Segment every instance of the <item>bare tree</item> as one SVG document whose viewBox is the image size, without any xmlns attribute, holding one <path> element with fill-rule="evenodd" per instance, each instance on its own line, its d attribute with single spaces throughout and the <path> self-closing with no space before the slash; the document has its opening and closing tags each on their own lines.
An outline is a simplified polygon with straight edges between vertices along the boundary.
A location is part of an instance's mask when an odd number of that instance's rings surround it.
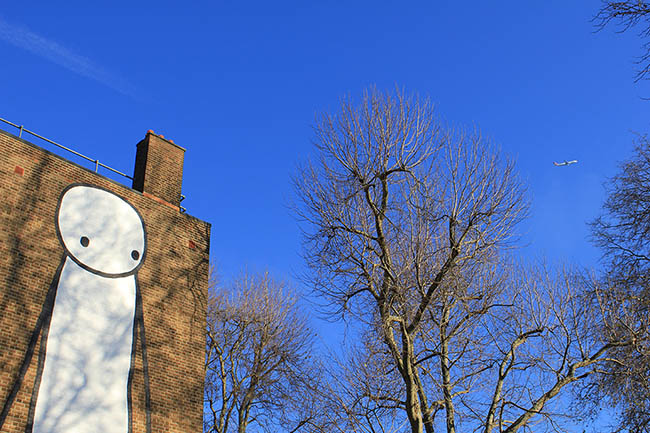
<svg viewBox="0 0 650 433">
<path fill-rule="evenodd" d="M 628 305 L 627 314 L 618 314 L 609 318 L 601 329 L 604 334 L 614 338 L 625 336 L 633 340 L 634 344 L 624 348 L 618 348 L 610 354 L 619 361 L 610 364 L 600 375 L 596 384 L 601 392 L 610 397 L 613 403 L 618 405 L 622 412 L 620 428 L 625 430 L 646 432 L 650 431 L 650 310 L 650 180 L 650 143 L 646 137 L 640 137 L 633 156 L 630 160 L 622 164 L 619 173 L 608 182 L 608 195 L 603 207 L 603 213 L 591 224 L 593 240 L 603 250 L 604 272 L 598 287 L 603 286 L 607 289 L 594 291 L 611 305 Z"/>
<path fill-rule="evenodd" d="M 620 172 L 607 183 L 607 197 L 603 207 L 603 214 L 591 224 L 593 239 L 602 250 L 611 274 L 622 283 L 632 283 L 645 300 L 649 294 L 645 293 L 645 279 L 650 269 L 650 211 L 648 205 L 650 201 L 650 143 L 646 137 L 639 137 L 634 156 L 620 166 Z"/>
<path fill-rule="evenodd" d="M 331 353 L 328 357 L 328 380 L 319 397 L 324 416 L 321 425 L 325 427 L 324 431 L 336 433 L 393 433 L 402 432 L 407 423 L 402 417 L 403 409 L 401 398 L 402 381 L 396 373 L 392 360 L 387 356 L 385 347 L 372 335 L 364 335 L 348 347 L 342 348 L 343 353 Z"/>
<path fill-rule="evenodd" d="M 650 432 L 650 349 L 648 331 L 650 323 L 650 282 L 648 278 L 650 267 L 650 254 L 648 236 L 650 229 L 650 211 L 647 206 L 650 195 L 650 144 L 646 136 L 639 138 L 634 158 L 621 166 L 619 174 L 611 180 L 607 199 L 603 207 L 603 214 L 592 223 L 592 232 L 595 243 L 602 248 L 605 265 L 604 274 L 597 285 L 608 288 L 599 294 L 610 301 L 627 304 L 633 312 L 623 320 L 610 320 L 602 330 L 605 335 L 629 334 L 635 343 L 627 348 L 618 348 L 612 355 L 620 361 L 612 363 L 602 373 L 595 382 L 591 382 L 585 393 L 598 396 L 595 402 L 599 404 L 606 398 L 621 410 L 619 431 Z M 594 19 L 600 30 L 612 22 L 619 23 L 621 33 L 633 27 L 639 28 L 639 36 L 644 39 L 643 52 L 638 61 L 637 81 L 650 77 L 650 44 L 647 40 L 650 35 L 650 3 L 638 0 L 621 1 L 603 1 L 603 6 Z"/>
<path fill-rule="evenodd" d="M 638 0 L 613 1 L 609 0 L 603 0 L 601 9 L 593 19 L 598 29 L 602 29 L 612 22 L 620 24 L 620 31 L 623 32 L 633 27 L 640 26 L 639 36 L 645 39 L 650 36 L 650 3 Z M 636 81 L 648 78 L 650 71 L 650 42 L 643 43 L 643 54 L 638 58 L 637 63 L 641 66 L 637 72 Z"/>
<path fill-rule="evenodd" d="M 308 279 L 331 315 L 350 318 L 365 327 L 365 358 L 350 361 L 348 370 L 357 376 L 345 388 L 347 413 L 359 420 L 363 414 L 381 415 L 400 413 L 412 432 L 456 431 L 515 432 L 540 422 L 553 429 L 560 418 L 552 401 L 569 385 L 592 374 L 612 345 L 627 345 L 628 341 L 606 341 L 590 331 L 597 317 L 577 292 L 568 273 L 535 272 L 506 264 L 505 250 L 516 240 L 513 228 L 528 212 L 523 188 L 515 173 L 514 164 L 500 156 L 498 150 L 476 132 L 449 131 L 436 120 L 430 102 L 398 92 L 388 95 L 371 89 L 357 106 L 350 100 L 344 100 L 338 115 L 322 115 L 315 127 L 318 161 L 304 164 L 295 180 L 299 200 L 297 211 L 305 222 L 304 254 L 310 270 Z M 365 431 L 382 431 L 377 417 Z M 377 380 L 362 370 L 371 364 Z"/>
<path fill-rule="evenodd" d="M 256 431 L 281 431 L 294 432 L 306 430 L 312 427 L 317 414 L 314 404 L 314 390 L 318 382 L 311 358 L 313 334 L 307 325 L 306 319 L 296 305 L 297 299 L 284 284 L 273 279 L 267 274 L 253 276 L 244 274 L 230 287 L 212 287 L 208 307 L 206 373 L 204 424 L 204 432 L 227 433 L 232 432 L 245 433 L 251 424 L 256 425 Z"/>
</svg>

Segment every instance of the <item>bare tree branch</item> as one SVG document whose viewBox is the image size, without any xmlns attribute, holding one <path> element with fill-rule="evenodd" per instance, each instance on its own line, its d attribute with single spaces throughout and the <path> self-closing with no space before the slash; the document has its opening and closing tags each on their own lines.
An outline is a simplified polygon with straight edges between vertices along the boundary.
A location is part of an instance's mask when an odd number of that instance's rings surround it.
<svg viewBox="0 0 650 433">
<path fill-rule="evenodd" d="M 601 8 L 593 20 L 597 28 L 601 30 L 612 22 L 619 24 L 619 32 L 624 32 L 633 27 L 640 26 L 639 35 L 643 39 L 650 37 L 650 3 L 639 0 L 613 1 L 608 0 L 603 0 Z M 644 52 L 637 60 L 637 64 L 641 67 L 637 72 L 636 81 L 647 79 L 650 72 L 650 42 L 645 42 L 642 48 Z"/>
<path fill-rule="evenodd" d="M 305 317 L 297 310 L 296 298 L 283 284 L 274 280 L 267 274 L 251 276 L 244 273 L 232 287 L 212 287 L 209 298 L 206 340 L 206 404 L 211 410 L 204 419 L 204 432 L 227 433 L 235 430 L 239 433 L 245 433 L 251 423 L 266 431 L 315 431 L 315 407 L 309 407 L 315 395 L 312 388 L 318 385 L 318 376 L 310 359 L 313 335 L 307 325 Z"/>
</svg>

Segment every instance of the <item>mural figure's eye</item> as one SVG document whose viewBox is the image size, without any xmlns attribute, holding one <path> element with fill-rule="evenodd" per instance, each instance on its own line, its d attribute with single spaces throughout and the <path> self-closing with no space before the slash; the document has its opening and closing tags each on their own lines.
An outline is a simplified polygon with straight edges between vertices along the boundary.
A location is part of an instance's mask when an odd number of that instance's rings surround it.
<svg viewBox="0 0 650 433">
<path fill-rule="evenodd" d="M 133 260 L 138 260 L 140 256 L 140 254 L 137 250 L 133 250 L 131 253 L 131 258 L 132 256 Z"/>
<path fill-rule="evenodd" d="M 89 238 L 85 236 L 83 236 L 80 238 L 80 242 L 83 247 L 88 247 L 89 243 Z"/>
</svg>

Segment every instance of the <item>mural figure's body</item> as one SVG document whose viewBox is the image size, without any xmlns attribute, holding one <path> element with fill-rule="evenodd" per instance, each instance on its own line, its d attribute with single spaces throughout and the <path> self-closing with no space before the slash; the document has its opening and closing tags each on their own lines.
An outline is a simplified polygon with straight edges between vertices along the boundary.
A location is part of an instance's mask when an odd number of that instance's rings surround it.
<svg viewBox="0 0 650 433">
<path fill-rule="evenodd" d="M 108 278 L 89 272 L 67 257 L 61 272 L 47 341 L 46 354 L 34 415 L 33 433 L 91 432 L 124 433 L 128 431 L 128 411 L 127 392 L 131 358 L 136 288 L 135 275 L 118 278 Z"/>
<path fill-rule="evenodd" d="M 146 392 L 148 401 L 148 382 L 142 316 L 136 274 L 146 251 L 146 240 L 142 219 L 131 205 L 113 193 L 92 186 L 74 185 L 65 190 L 61 198 L 57 215 L 57 232 L 65 251 L 62 265 L 50 291 L 55 290 L 53 305 L 44 309 L 41 342 L 38 370 L 30 412 L 33 422 L 28 430 L 34 433 L 125 433 L 130 431 L 130 403 L 129 398 L 135 342 L 139 329 L 145 372 Z"/>
</svg>

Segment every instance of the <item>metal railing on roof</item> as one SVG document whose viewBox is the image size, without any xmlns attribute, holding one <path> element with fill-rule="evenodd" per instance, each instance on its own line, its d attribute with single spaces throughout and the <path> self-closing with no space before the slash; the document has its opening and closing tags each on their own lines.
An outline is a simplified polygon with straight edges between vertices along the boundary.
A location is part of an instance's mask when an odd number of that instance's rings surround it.
<svg viewBox="0 0 650 433">
<path fill-rule="evenodd" d="M 0 117 L 0 121 L 12 126 L 19 130 L 18 138 L 22 138 L 23 132 L 31 135 L 45 141 L 58 147 L 74 154 L 84 159 L 93 163 L 95 167 L 94 171 L 97 173 L 100 166 L 117 174 L 132 180 L 133 178 L 130 176 L 100 162 L 96 159 L 91 158 L 58 143 L 44 137 L 32 131 L 28 130 L 22 125 L 18 125 L 11 122 Z"/>
</svg>

